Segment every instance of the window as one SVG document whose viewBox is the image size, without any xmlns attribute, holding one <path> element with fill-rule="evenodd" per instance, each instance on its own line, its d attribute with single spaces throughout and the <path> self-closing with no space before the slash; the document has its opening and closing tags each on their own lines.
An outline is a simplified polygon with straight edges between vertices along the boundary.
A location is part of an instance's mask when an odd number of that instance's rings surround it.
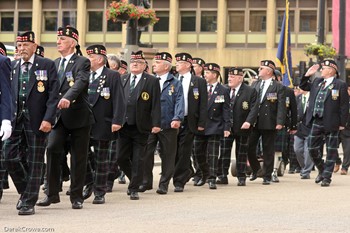
<svg viewBox="0 0 350 233">
<path fill-rule="evenodd" d="M 316 32 L 317 28 L 317 12 L 315 11 L 300 11 L 300 32 Z"/>
<path fill-rule="evenodd" d="M 122 23 L 120 22 L 113 22 L 112 20 L 108 20 L 107 23 L 107 31 L 112 32 L 118 32 L 116 31 L 121 32 L 122 30 Z"/>
<path fill-rule="evenodd" d="M 18 27 L 18 31 L 27 31 L 32 30 L 32 13 L 30 12 L 19 12 Z"/>
<path fill-rule="evenodd" d="M 217 28 L 217 12 L 209 11 L 202 11 L 201 14 L 201 31 L 204 32 L 215 32 Z"/>
<path fill-rule="evenodd" d="M 102 31 L 103 25 L 102 26 L 103 20 L 103 12 L 101 11 L 91 11 L 89 12 L 88 13 L 88 31 L 91 32 L 98 31 Z"/>
<path fill-rule="evenodd" d="M 231 11 L 229 13 L 228 11 L 229 25 L 229 32 L 244 32 L 245 11 Z"/>
<path fill-rule="evenodd" d="M 1 31 L 14 31 L 14 13 L 12 12 L 2 12 L 0 13 L 1 19 Z"/>
<path fill-rule="evenodd" d="M 277 27 L 277 31 L 280 32 L 281 30 L 281 28 L 284 16 L 285 11 L 278 11 Z M 290 9 L 289 14 L 289 21 L 290 31 L 293 32 L 294 32 L 295 28 L 294 30 L 294 11 L 291 11 Z"/>
<path fill-rule="evenodd" d="M 249 31 L 254 32 L 265 32 L 266 30 L 266 11 L 250 11 L 249 26 Z"/>
<path fill-rule="evenodd" d="M 328 32 L 332 32 L 332 19 L 333 15 L 332 14 L 332 10 L 329 10 L 328 13 Z"/>
<path fill-rule="evenodd" d="M 196 12 L 194 11 L 184 11 L 180 13 L 181 15 L 181 24 L 180 31 L 185 32 L 195 32 L 196 30 Z"/>
<path fill-rule="evenodd" d="M 160 20 L 153 26 L 153 31 L 160 32 L 168 32 L 169 30 L 169 11 L 156 11 L 157 16 Z"/>
<path fill-rule="evenodd" d="M 64 26 L 69 25 L 73 27 L 76 27 L 76 11 L 64 11 L 63 14 L 62 25 Z"/>
<path fill-rule="evenodd" d="M 57 21 L 58 17 L 57 16 L 57 12 L 51 11 L 46 11 L 48 12 L 44 12 L 44 23 L 43 28 L 44 26 L 44 31 L 56 31 L 58 27 L 57 25 Z"/>
</svg>

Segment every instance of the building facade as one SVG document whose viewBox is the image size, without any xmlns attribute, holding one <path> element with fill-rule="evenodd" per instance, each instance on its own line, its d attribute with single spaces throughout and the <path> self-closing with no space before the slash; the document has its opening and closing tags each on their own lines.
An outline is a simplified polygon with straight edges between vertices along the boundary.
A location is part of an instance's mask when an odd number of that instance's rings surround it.
<svg viewBox="0 0 350 233">
<path fill-rule="evenodd" d="M 152 0 L 151 3 L 161 21 L 152 27 L 148 27 L 142 35 L 141 42 L 154 44 L 154 48 L 174 54 L 178 52 L 186 51 L 197 57 L 201 57 L 208 62 L 215 62 L 224 67 L 235 66 L 253 67 L 258 65 L 259 60 L 266 59 L 275 60 L 285 6 L 285 0 Z M 105 12 L 111 0 L 0 0 L 0 41 L 13 46 L 17 31 L 34 30 L 38 43 L 45 47 L 45 57 L 54 58 L 58 56 L 55 45 L 56 41 L 56 29 L 60 26 L 69 24 L 76 27 L 80 33 L 79 41 L 82 48 L 96 43 L 105 45 L 109 53 L 116 53 L 122 50 L 126 43 L 126 25 L 121 23 L 115 23 L 106 20 Z M 316 41 L 318 16 L 317 12 L 318 0 L 290 0 L 290 15 L 293 67 L 296 67 L 300 60 L 308 62 L 309 58 L 305 56 L 303 49 L 305 45 Z M 326 42 L 330 44 L 332 40 L 332 0 L 326 0 L 325 24 Z"/>
</svg>

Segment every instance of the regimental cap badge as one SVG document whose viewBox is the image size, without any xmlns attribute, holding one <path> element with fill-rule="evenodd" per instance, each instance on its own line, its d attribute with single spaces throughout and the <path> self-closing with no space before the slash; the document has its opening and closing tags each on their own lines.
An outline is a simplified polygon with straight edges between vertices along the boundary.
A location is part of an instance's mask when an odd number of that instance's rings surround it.
<svg viewBox="0 0 350 233">
<path fill-rule="evenodd" d="M 172 61 L 172 57 L 170 53 L 164 52 L 158 52 L 160 53 L 156 53 L 154 57 L 155 60 L 162 60 L 167 61 L 171 63 Z"/>
<path fill-rule="evenodd" d="M 206 63 L 204 66 L 204 70 L 213 71 L 215 71 L 219 73 L 220 75 L 220 66 L 218 64 L 214 63 Z"/>
<path fill-rule="evenodd" d="M 92 45 L 87 48 L 86 51 L 88 55 L 93 54 L 103 55 L 106 56 L 107 52 L 105 46 L 96 44 L 97 45 Z"/>
<path fill-rule="evenodd" d="M 68 25 L 65 27 L 59 27 L 57 31 L 57 35 L 60 36 L 65 36 L 70 37 L 74 39 L 78 42 L 79 38 L 79 34 L 77 30 L 76 28 L 75 30 L 75 28 Z"/>
<path fill-rule="evenodd" d="M 44 48 L 42 46 L 38 45 L 36 50 L 35 53 L 36 54 L 42 57 L 44 57 Z"/>
<path fill-rule="evenodd" d="M 338 71 L 338 67 L 335 61 L 330 59 L 326 59 L 328 60 L 324 60 L 321 62 L 321 66 L 327 66 L 332 68 L 336 70 L 337 71 Z"/>
<path fill-rule="evenodd" d="M 35 43 L 35 35 L 33 31 L 27 31 L 23 33 L 18 32 L 18 34 L 16 38 L 16 42 L 30 42 Z"/>
<path fill-rule="evenodd" d="M 190 54 L 186 53 L 179 53 L 175 55 L 176 62 L 177 61 L 184 61 L 188 62 L 192 64 L 192 56 Z"/>
<path fill-rule="evenodd" d="M 273 61 L 269 60 L 264 60 L 260 62 L 261 67 L 262 66 L 265 66 L 270 68 L 274 71 L 276 68 L 275 63 Z"/>
</svg>

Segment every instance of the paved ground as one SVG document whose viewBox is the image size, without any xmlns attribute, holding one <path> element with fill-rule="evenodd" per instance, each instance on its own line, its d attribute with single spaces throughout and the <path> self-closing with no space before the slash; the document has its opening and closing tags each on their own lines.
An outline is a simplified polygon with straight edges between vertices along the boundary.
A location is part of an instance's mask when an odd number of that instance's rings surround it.
<svg viewBox="0 0 350 233">
<path fill-rule="evenodd" d="M 236 187 L 236 178 L 230 176 L 229 180 L 230 184 L 225 186 L 218 186 L 218 190 L 209 190 L 207 185 L 200 187 L 194 187 L 191 181 L 185 188 L 185 193 L 174 193 L 172 184 L 167 195 L 159 195 L 155 193 L 156 189 L 140 194 L 140 201 L 131 201 L 126 194 L 126 185 L 115 184 L 114 191 L 106 196 L 106 203 L 102 205 L 92 205 L 92 197 L 85 201 L 83 210 L 73 210 L 69 201 L 69 197 L 64 195 L 69 183 L 65 183 L 60 203 L 46 207 L 36 208 L 36 214 L 32 216 L 18 216 L 15 207 L 18 197 L 12 184 L 10 190 L 5 190 L 3 198 L 0 204 L 0 232 L 54 232 L 89 232 L 198 232 L 350 232 L 349 224 L 350 220 L 349 208 L 350 204 L 350 175 L 342 176 L 338 173 L 334 175 L 331 187 L 325 188 L 314 183 L 315 171 L 310 180 L 301 180 L 298 174 L 285 174 L 280 183 L 263 187 L 261 178 L 253 182 L 248 181 L 246 187 Z M 158 165 L 154 170 L 155 178 L 155 189 L 159 175 L 160 169 Z"/>
</svg>

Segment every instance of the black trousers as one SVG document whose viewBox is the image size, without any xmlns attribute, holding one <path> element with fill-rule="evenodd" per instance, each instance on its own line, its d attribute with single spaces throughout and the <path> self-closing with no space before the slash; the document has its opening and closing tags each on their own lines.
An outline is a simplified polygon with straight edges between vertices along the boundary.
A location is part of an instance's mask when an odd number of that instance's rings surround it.
<svg viewBox="0 0 350 233">
<path fill-rule="evenodd" d="M 187 120 L 185 120 L 182 124 L 179 131 L 177 143 L 177 152 L 175 160 L 175 169 L 173 179 L 173 183 L 175 187 L 184 187 L 191 177 L 193 172 L 191 161 L 191 155 L 193 142 L 194 138 L 194 134 L 189 129 Z"/>
<path fill-rule="evenodd" d="M 165 129 L 156 134 L 150 134 L 148 138 L 147 146 L 146 151 L 146 156 L 144 162 L 143 185 L 150 187 L 152 187 L 153 181 L 153 172 L 152 172 L 154 165 L 154 154 L 158 141 L 160 146 L 161 168 L 162 168 L 161 173 L 161 177 L 159 182 L 159 186 L 167 190 L 170 180 L 174 174 L 175 166 L 175 160 L 177 147 L 177 139 L 178 129 Z"/>
<path fill-rule="evenodd" d="M 119 133 L 118 146 L 119 144 L 119 152 L 117 162 L 122 170 L 130 181 L 128 188 L 131 192 L 137 192 L 139 187 L 142 183 L 143 171 L 143 162 L 145 155 L 147 142 L 149 133 L 140 133 L 136 125 L 131 125 L 125 124 Z"/>
<path fill-rule="evenodd" d="M 85 178 L 89 143 L 91 126 L 88 126 L 76 129 L 68 129 L 63 125 L 62 121 L 59 121 L 49 135 L 47 151 L 47 176 L 48 188 L 47 192 L 48 196 L 58 195 L 60 188 L 61 164 L 61 158 L 64 153 L 65 144 L 67 143 L 67 139 L 70 134 L 71 138 L 70 143 L 71 165 L 71 184 L 70 186 L 71 190 L 70 199 L 72 203 L 75 201 L 83 202 L 83 197 L 82 195 Z"/>
<path fill-rule="evenodd" d="M 271 180 L 271 176 L 273 171 L 274 164 L 275 144 L 275 139 L 277 131 L 275 130 L 261 130 L 254 128 L 251 134 L 249 139 L 248 154 L 248 158 L 253 172 L 257 172 L 260 168 L 260 166 L 259 162 L 257 158 L 257 148 L 260 136 L 262 139 L 263 164 L 263 178 L 270 180 Z"/>
</svg>

